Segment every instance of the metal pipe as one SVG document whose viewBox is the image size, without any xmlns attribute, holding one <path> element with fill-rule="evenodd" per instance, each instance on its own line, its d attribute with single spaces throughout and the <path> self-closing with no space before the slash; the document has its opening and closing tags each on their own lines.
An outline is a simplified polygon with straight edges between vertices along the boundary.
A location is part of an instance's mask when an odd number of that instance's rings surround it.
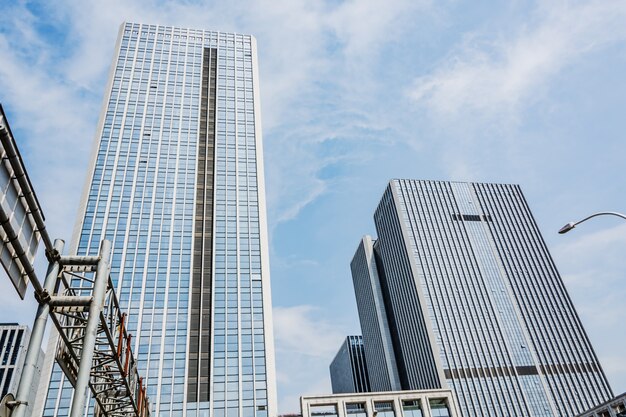
<svg viewBox="0 0 626 417">
<path fill-rule="evenodd" d="M 100 256 L 62 256 L 59 262 L 63 265 L 81 266 L 92 265 L 97 265 L 100 259 Z"/>
<path fill-rule="evenodd" d="M 23 163 L 18 151 L 14 144 L 14 139 L 3 113 L 0 122 L 0 140 L 5 150 L 7 159 L 8 159 L 14 171 L 14 175 L 22 191 L 22 194 L 26 201 L 45 246 L 48 251 L 52 251 L 54 247 L 45 226 L 45 220 L 39 204 L 34 193 L 34 191 L 26 173 L 23 168 Z"/>
<path fill-rule="evenodd" d="M 24 268 L 25 273 L 33 284 L 34 289 L 37 294 L 41 293 L 43 289 L 40 282 L 37 277 L 33 267 L 16 233 L 11 224 L 7 213 L 0 207 L 0 224 L 4 229 L 7 235 L 7 243 L 10 243 L 15 251 L 17 257 Z"/>
<path fill-rule="evenodd" d="M 17 407 L 13 409 L 12 417 L 24 417 L 27 408 L 27 404 L 32 407 L 34 404 L 34 398 L 28 398 L 34 376 L 36 372 L 38 359 L 49 313 L 50 307 L 47 303 L 41 303 L 38 308 L 33 326 L 31 335 L 16 396 Z M 46 278 L 44 284 L 44 290 L 49 293 L 53 293 L 60 267 L 58 261 L 53 260 L 48 267 Z M 53 249 L 60 253 L 63 251 L 65 242 L 60 239 L 55 239 Z"/>
<path fill-rule="evenodd" d="M 130 356 L 131 350 L 131 346 L 132 334 L 128 334 L 126 346 L 126 353 L 125 357 L 123 375 L 126 377 L 128 375 L 129 367 Z"/>
<path fill-rule="evenodd" d="M 95 280 L 93 290 L 93 299 L 85 330 L 79 368 L 76 381 L 74 397 L 72 403 L 69 417 L 84 417 L 85 407 L 94 355 L 98 325 L 100 321 L 100 314 L 103 309 L 108 282 L 109 272 L 108 260 L 111 252 L 111 242 L 107 240 L 103 240 L 100 249 L 100 259 L 97 266 Z"/>
<path fill-rule="evenodd" d="M 125 332 L 125 327 L 126 313 L 123 313 L 120 322 L 118 340 L 117 350 L 117 354 L 118 358 L 122 358 L 122 351 L 123 343 Z"/>
<path fill-rule="evenodd" d="M 62 307 L 85 306 L 89 306 L 94 298 L 91 296 L 51 296 L 48 304 L 52 307 Z"/>
</svg>

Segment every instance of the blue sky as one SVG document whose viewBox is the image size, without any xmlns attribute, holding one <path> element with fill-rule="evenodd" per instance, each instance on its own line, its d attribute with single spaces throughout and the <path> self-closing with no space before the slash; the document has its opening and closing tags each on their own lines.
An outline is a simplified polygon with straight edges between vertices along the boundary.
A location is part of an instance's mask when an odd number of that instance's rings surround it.
<svg viewBox="0 0 626 417">
<path fill-rule="evenodd" d="M 96 1 L 60 0 L 41 2 L 0 0 L 0 96 L 48 219 L 51 235 L 70 238 L 119 25 L 123 20 L 250 33 L 258 39 L 260 69 L 280 411 L 297 411 L 299 395 L 331 392 L 327 368 L 344 335 L 360 333 L 348 264 L 362 234 L 374 234 L 372 214 L 390 177 L 520 183 L 616 393 L 626 392 L 626 335 L 622 330 L 626 311 L 626 224 L 614 218 L 599 218 L 562 237 L 555 233 L 565 223 L 602 210 L 625 211 L 626 97 L 626 3 L 620 0 L 531 2 L 392 0 L 333 1 L 275 0 L 224 2 Z M 19 302 L 5 279 L 0 284 L 0 320 L 32 321 L 34 301 Z"/>
</svg>

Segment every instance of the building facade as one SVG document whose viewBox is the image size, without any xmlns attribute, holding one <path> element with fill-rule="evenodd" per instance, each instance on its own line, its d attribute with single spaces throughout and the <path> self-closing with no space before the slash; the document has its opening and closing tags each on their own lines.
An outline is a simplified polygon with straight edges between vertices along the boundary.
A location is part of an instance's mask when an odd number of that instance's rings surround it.
<svg viewBox="0 0 626 417">
<path fill-rule="evenodd" d="M 352 393 L 371 392 L 364 351 L 363 341 L 361 336 L 347 336 L 330 365 L 330 372 L 332 389 L 333 393 Z"/>
<path fill-rule="evenodd" d="M 124 23 L 120 29 L 96 138 L 96 145 L 71 250 L 80 255 L 96 255 L 101 239 L 113 241 L 111 272 L 122 309 L 129 313 L 128 330 L 133 334 L 139 371 L 146 379 L 153 415 L 181 417 L 263 417 L 276 414 L 275 368 L 274 360 L 257 55 L 256 39 L 247 35 L 142 24 Z M 49 371 L 50 382 L 43 408 L 43 416 L 67 415 L 72 390 L 55 364 Z"/>
<path fill-rule="evenodd" d="M 374 242 L 370 236 L 364 236 L 351 263 L 351 269 L 361 328 L 363 333 L 362 338 L 371 390 L 375 392 L 382 391 L 394 391 L 402 389 L 399 378 L 388 319 L 388 315 L 378 270 L 378 264 L 375 259 L 375 254 L 373 248 Z"/>
<path fill-rule="evenodd" d="M 431 390 L 395 391 L 366 393 L 338 394 L 319 396 L 303 396 L 300 400 L 302 417 L 460 417 L 459 410 L 453 394 L 449 389 Z"/>
<path fill-rule="evenodd" d="M 19 384 L 30 339 L 30 330 L 28 326 L 20 325 L 16 323 L 0 323 L 0 400 L 8 393 L 16 394 Z M 40 349 L 38 361 L 33 380 L 29 393 L 28 398 L 35 398 L 40 378 L 44 355 Z M 28 417 L 32 415 L 33 405 L 29 404 L 26 409 L 25 416 Z"/>
<path fill-rule="evenodd" d="M 519 186 L 511 185 L 406 180 L 392 180 L 388 186 L 374 215 L 378 239 L 373 243 L 366 237 L 355 254 L 352 270 L 366 351 L 368 337 L 381 338 L 378 334 L 367 336 L 372 328 L 388 328 L 395 362 L 390 361 L 379 349 L 378 356 L 387 360 L 385 367 L 396 368 L 402 389 L 432 389 L 449 387 L 456 393 L 463 416 L 504 416 L 567 417 L 581 412 L 612 397 L 612 391 Z M 371 314 L 372 304 L 363 302 L 363 292 L 376 292 L 379 286 L 385 308 L 387 324 L 375 324 L 376 316 Z M 364 269 L 377 270 L 379 282 L 364 286 Z M 369 372 L 373 387 L 378 373 Z"/>
</svg>

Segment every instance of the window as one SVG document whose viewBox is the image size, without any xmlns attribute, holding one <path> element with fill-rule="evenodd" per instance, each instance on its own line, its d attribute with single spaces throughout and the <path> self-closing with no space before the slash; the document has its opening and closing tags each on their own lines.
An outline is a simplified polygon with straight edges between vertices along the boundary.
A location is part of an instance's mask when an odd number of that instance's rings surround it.
<svg viewBox="0 0 626 417">
<path fill-rule="evenodd" d="M 333 405 L 311 405 L 310 407 L 311 413 L 311 417 L 338 417 L 336 405 L 332 404 Z"/>
<path fill-rule="evenodd" d="M 432 399 L 428 402 L 430 402 L 431 413 L 432 417 L 450 417 L 449 409 L 448 408 L 446 399 Z"/>
<path fill-rule="evenodd" d="M 366 417 L 366 414 L 365 403 L 346 403 L 346 411 L 347 415 L 354 417 Z"/>
<path fill-rule="evenodd" d="M 423 414 L 421 404 L 419 400 L 403 400 L 402 405 L 404 417 L 423 417 Z"/>
<path fill-rule="evenodd" d="M 382 401 L 380 402 L 375 402 L 374 405 L 376 417 L 395 417 L 395 414 L 393 408 L 393 402 L 391 401 Z"/>
</svg>

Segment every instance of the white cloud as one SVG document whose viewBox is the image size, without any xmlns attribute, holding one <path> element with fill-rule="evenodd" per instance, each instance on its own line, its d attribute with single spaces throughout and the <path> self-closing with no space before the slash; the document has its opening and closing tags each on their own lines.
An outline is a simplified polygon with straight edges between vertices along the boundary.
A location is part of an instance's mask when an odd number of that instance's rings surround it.
<svg viewBox="0 0 626 417">
<path fill-rule="evenodd" d="M 430 74 L 417 78 L 410 94 L 414 101 L 425 106 L 437 114 L 448 116 L 469 111 L 488 114 L 514 111 L 543 94 L 542 89 L 547 87 L 552 78 L 565 68 L 573 64 L 580 58 L 609 44 L 626 39 L 626 27 L 623 23 L 626 17 L 626 3 L 619 0 L 600 0 L 587 2 L 547 2 L 536 11 L 535 22 L 529 25 L 524 24 L 515 29 L 513 37 L 491 36 L 487 39 L 480 33 L 467 34 L 463 42 Z"/>
<path fill-rule="evenodd" d="M 598 218 L 579 226 L 573 231 L 562 237 L 563 241 L 552 252 L 583 323 L 603 366 L 605 372 L 614 387 L 624 386 L 624 371 L 626 364 L 623 353 L 623 345 L 620 341 L 621 335 L 616 334 L 614 330 L 621 327 L 626 316 L 626 306 L 623 301 L 626 297 L 626 285 L 624 285 L 624 271 L 626 267 L 626 258 L 622 255 L 626 247 L 626 225 L 620 219 Z M 615 226 L 604 228 L 605 224 L 615 224 L 610 222 L 619 222 Z M 604 227 L 595 231 L 595 227 Z"/>
<path fill-rule="evenodd" d="M 320 308 L 308 305 L 298 305 L 290 307 L 274 307 L 273 312 L 276 356 L 277 364 L 277 378 L 280 386 L 279 395 L 280 412 L 293 412 L 299 410 L 299 396 L 305 395 L 330 393 L 330 381 L 328 368 L 342 341 L 347 335 L 346 325 L 339 321 L 330 321 Z"/>
<path fill-rule="evenodd" d="M 571 277 L 577 278 L 570 280 L 571 285 L 593 286 L 600 271 L 611 271 L 626 263 L 623 257 L 616 256 L 626 248 L 626 225 L 621 220 L 613 218 L 612 221 L 620 223 L 611 227 L 595 231 L 585 231 L 585 227 L 592 227 L 591 222 L 608 222 L 610 218 L 604 217 L 580 225 L 563 237 L 565 241 L 552 250 L 555 257 L 563 260 L 564 269 L 578 272 Z M 621 270 L 619 275 L 610 279 L 621 279 Z"/>
<path fill-rule="evenodd" d="M 395 126 L 407 121 L 389 111 L 396 98 L 394 90 L 386 90 L 395 74 L 386 72 L 394 63 L 378 61 L 387 47 L 402 47 L 408 52 L 422 46 L 401 37 L 419 31 L 416 18 L 436 11 L 429 0 L 314 2 L 303 0 L 269 0 L 230 2 L 89 1 L 61 0 L 37 5 L 40 11 L 34 14 L 28 10 L 29 2 L 13 2 L 0 13 L 0 87 L 13 124 L 21 126 L 30 170 L 54 234 L 69 237 L 89 149 L 91 145 L 118 26 L 123 20 L 253 33 L 259 41 L 261 87 L 269 210 L 273 225 L 296 218 L 304 208 L 335 189 L 337 182 L 319 175 L 330 164 L 369 160 L 376 166 L 379 157 L 365 146 L 375 140 L 388 141 L 396 134 Z M 616 0 L 581 2 L 542 2 L 530 24 L 511 24 L 512 36 L 488 37 L 482 29 L 470 34 L 430 73 L 416 80 L 410 96 L 438 116 L 457 116 L 465 112 L 488 114 L 513 113 L 537 98 L 562 71 L 605 46 L 626 38 L 626 4 Z M 296 411 L 298 394 L 329 391 L 327 366 L 345 334 L 343 325 L 327 319 L 322 310 L 311 306 L 275 307 L 280 404 L 285 411 Z M 594 312 L 594 302 L 582 309 L 594 326 L 622 317 L 619 300 L 588 291 L 598 279 L 619 279 L 622 270 L 607 257 L 599 262 L 587 261 L 565 271 L 569 286 L 580 281 L 578 297 L 594 296 L 598 305 L 610 306 Z M 457 179 L 471 178 L 489 159 L 475 157 L 476 148 L 488 149 L 484 142 L 477 148 L 460 134 L 452 141 L 458 158 L 444 154 L 444 169 L 453 170 Z M 575 260 L 624 247 L 622 228 L 602 235 L 582 237 L 569 247 L 559 247 Z M 412 136 L 449 129 L 452 123 L 441 123 L 436 129 L 419 131 L 414 124 L 404 129 Z M 347 144 L 347 151 L 328 150 L 332 140 Z M 52 37 L 38 32 L 43 25 L 60 34 Z M 408 71 L 419 67 L 410 65 L 397 68 Z M 381 73 L 388 74 L 390 79 L 379 79 Z M 606 291 L 607 285 L 598 287 L 597 292 Z M 303 262 L 303 269 L 316 267 Z M 609 273 L 602 266 L 613 265 Z M 298 276 L 295 266 L 289 273 Z"/>
<path fill-rule="evenodd" d="M 430 8 L 430 1 L 426 0 L 413 1 L 409 0 L 397 0 L 382 2 L 378 0 L 349 0 L 342 3 L 330 13 L 328 21 L 330 26 L 341 42 L 345 45 L 344 53 L 353 56 L 371 56 L 373 52 L 390 40 L 397 39 L 398 34 L 404 30 L 403 25 L 407 24 L 413 12 Z"/>
<path fill-rule="evenodd" d="M 332 358 L 337 351 L 342 340 L 346 335 L 342 326 L 320 318 L 321 314 L 318 307 L 307 305 L 299 305 L 292 307 L 275 307 L 273 311 L 275 331 L 276 348 L 278 352 L 283 351 L 297 352 L 303 355 L 320 358 Z"/>
<path fill-rule="evenodd" d="M 317 175 L 329 162 L 315 150 L 323 145 L 323 139 L 334 136 L 336 128 L 329 119 L 317 119 L 316 111 L 332 100 L 355 103 L 364 108 L 377 99 L 372 94 L 371 62 L 386 42 L 410 26 L 410 13 L 430 6 L 427 1 L 349 1 L 338 4 L 300 0 L 225 2 L 159 2 L 150 0 L 93 2 L 62 0 L 53 4 L 40 4 L 37 16 L 29 11 L 29 3 L 18 3 L 4 14 L 5 26 L 14 28 L 2 35 L 6 42 L 2 50 L 5 66 L 0 84 L 19 114 L 28 115 L 29 129 L 34 137 L 48 135 L 52 126 L 61 145 L 55 149 L 78 149 L 86 158 L 93 135 L 94 127 L 119 25 L 123 21 L 147 22 L 253 33 L 259 41 L 263 120 L 269 189 L 268 201 L 273 225 L 295 218 L 301 210 L 329 190 L 329 182 Z M 340 115 L 347 121 L 344 132 L 354 135 L 353 123 L 378 127 L 386 122 L 369 111 Z M 59 35 L 48 38 L 37 31 L 44 25 Z M 53 169 L 46 177 L 58 183 L 61 169 Z M 331 62 L 329 48 L 344 58 Z M 326 92 L 319 88 L 321 84 L 332 85 Z M 15 57 L 15 49 L 22 51 L 24 56 Z M 79 162 L 78 169 L 82 170 L 87 165 Z M 61 123 L 74 123 L 74 126 L 60 126 Z M 302 131 L 302 126 L 309 126 L 308 132 Z"/>
<path fill-rule="evenodd" d="M 305 207 L 329 190 L 333 180 L 319 178 L 319 170 L 349 156 L 324 153 L 328 139 L 341 141 L 367 129 L 387 128 L 381 115 L 372 115 L 365 109 L 374 96 L 363 96 L 363 86 L 371 72 L 365 65 L 357 83 L 348 69 L 359 67 L 350 63 L 353 58 L 368 62 L 399 28 L 400 22 L 417 5 L 403 0 L 385 5 L 352 1 L 338 5 L 303 0 L 163 3 L 149 0 L 94 2 L 62 0 L 35 5 L 37 12 L 28 11 L 32 3 L 20 2 L 4 9 L 0 21 L 4 29 L 0 34 L 0 90 L 13 126 L 22 132 L 21 145 L 35 187 L 42 201 L 52 234 L 69 240 L 99 111 L 119 25 L 123 20 L 253 33 L 259 42 L 262 108 L 271 219 L 274 224 L 292 219 Z M 285 398 L 280 407 L 294 408 L 299 394 L 328 391 L 328 366 L 344 335 L 339 324 L 320 319 L 324 313 L 309 306 L 275 309 L 276 345 L 280 357 L 278 364 L 279 392 Z M 337 98 L 346 102 L 359 102 L 362 107 L 339 115 L 328 109 L 321 117 L 319 111 Z M 328 59 L 329 40 L 334 35 L 341 45 L 337 52 L 345 58 L 337 63 Z M 31 312 L 25 307 L 27 323 Z"/>
</svg>

